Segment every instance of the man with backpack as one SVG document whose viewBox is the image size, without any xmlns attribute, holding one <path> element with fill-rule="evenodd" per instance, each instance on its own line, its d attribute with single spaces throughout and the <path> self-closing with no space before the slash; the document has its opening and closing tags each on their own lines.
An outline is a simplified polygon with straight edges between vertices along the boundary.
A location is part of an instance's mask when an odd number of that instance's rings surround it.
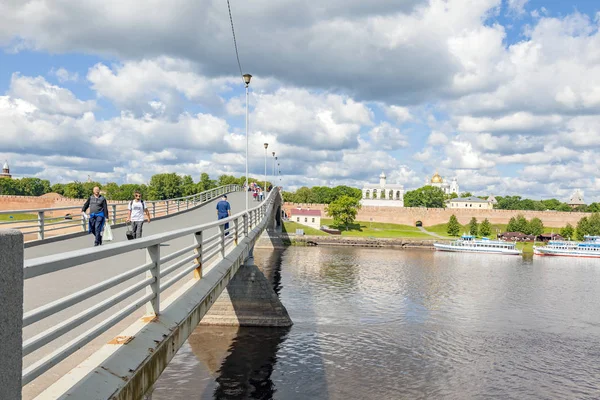
<svg viewBox="0 0 600 400">
<path fill-rule="evenodd" d="M 128 212 L 127 222 L 132 222 L 132 228 L 133 238 L 142 238 L 142 227 L 144 223 L 144 213 L 147 218 L 149 224 L 151 220 L 149 210 L 146 208 L 145 203 L 141 198 L 141 194 L 137 189 L 134 193 L 134 200 L 130 201 L 128 206 L 129 214 Z"/>
<path fill-rule="evenodd" d="M 219 220 L 222 219 L 227 218 L 231 216 L 231 209 L 230 204 L 227 200 L 227 196 L 223 195 L 221 200 L 217 203 L 216 208 L 217 212 L 217 216 Z M 229 223 L 224 223 L 225 236 L 229 236 L 229 232 L 226 231 L 229 229 Z"/>
<path fill-rule="evenodd" d="M 93 193 L 84 204 L 82 210 L 83 218 L 87 218 L 86 212 L 89 207 L 90 211 L 88 226 L 88 232 L 93 234 L 95 237 L 95 241 L 94 245 L 98 246 L 102 244 L 102 237 L 104 225 L 108 218 L 108 208 L 106 198 L 100 194 L 100 190 L 98 186 L 93 188 Z"/>
</svg>

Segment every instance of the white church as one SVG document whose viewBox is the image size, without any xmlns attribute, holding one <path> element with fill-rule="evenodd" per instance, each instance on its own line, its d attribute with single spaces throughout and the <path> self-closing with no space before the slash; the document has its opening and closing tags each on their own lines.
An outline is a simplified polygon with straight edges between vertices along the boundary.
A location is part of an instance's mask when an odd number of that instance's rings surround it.
<svg viewBox="0 0 600 400">
<path fill-rule="evenodd" d="M 425 181 L 425 185 L 433 186 L 442 189 L 443 192 L 448 195 L 454 193 L 460 196 L 460 192 L 458 183 L 457 178 L 453 178 L 451 182 L 449 182 L 441 177 L 436 171 L 430 180 L 426 177 Z"/>
<path fill-rule="evenodd" d="M 404 207 L 404 186 L 400 184 L 387 184 L 386 180 L 386 176 L 384 172 L 382 172 L 379 178 L 380 178 L 379 184 L 368 184 L 363 187 L 362 194 L 361 204 L 365 206 L 377 206 L 400 207 Z"/>
</svg>

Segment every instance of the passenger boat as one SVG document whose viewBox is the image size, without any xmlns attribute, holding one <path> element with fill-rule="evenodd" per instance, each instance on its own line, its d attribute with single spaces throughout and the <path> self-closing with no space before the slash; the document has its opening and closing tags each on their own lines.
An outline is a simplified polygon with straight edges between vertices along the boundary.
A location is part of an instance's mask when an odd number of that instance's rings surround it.
<svg viewBox="0 0 600 400">
<path fill-rule="evenodd" d="M 542 247 L 534 246 L 533 250 L 535 255 L 546 256 L 558 256 L 577 257 L 600 258 L 600 236 L 584 236 L 584 242 L 570 241 L 549 241 L 547 245 Z"/>
<path fill-rule="evenodd" d="M 460 252 L 483 253 L 517 255 L 521 255 L 523 251 L 516 249 L 516 242 L 497 241 L 486 238 L 482 238 L 481 240 L 477 240 L 474 236 L 468 235 L 464 235 L 459 239 L 448 244 L 440 243 L 434 243 L 435 249 L 441 251 Z"/>
</svg>

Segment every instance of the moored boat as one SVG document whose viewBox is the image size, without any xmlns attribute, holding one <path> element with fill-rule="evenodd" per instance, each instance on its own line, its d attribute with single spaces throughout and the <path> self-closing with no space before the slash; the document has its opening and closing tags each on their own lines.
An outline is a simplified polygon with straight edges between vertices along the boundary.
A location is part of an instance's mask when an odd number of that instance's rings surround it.
<svg viewBox="0 0 600 400">
<path fill-rule="evenodd" d="M 459 252 L 482 253 L 496 254 L 517 255 L 521 255 L 523 251 L 516 249 L 516 243 L 503 241 L 491 240 L 487 238 L 477 239 L 473 236 L 469 235 L 463 235 L 461 238 L 450 243 L 434 243 L 434 249 L 441 251 Z"/>
<path fill-rule="evenodd" d="M 549 241 L 547 245 L 542 247 L 534 246 L 533 250 L 535 255 L 546 256 L 585 257 L 590 258 L 600 258 L 600 236 L 584 236 L 584 242 L 570 241 Z"/>
</svg>

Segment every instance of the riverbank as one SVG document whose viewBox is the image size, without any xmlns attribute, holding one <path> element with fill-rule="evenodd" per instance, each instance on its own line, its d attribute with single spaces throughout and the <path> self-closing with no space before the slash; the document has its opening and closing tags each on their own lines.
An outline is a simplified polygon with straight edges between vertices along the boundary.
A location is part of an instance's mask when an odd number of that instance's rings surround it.
<svg viewBox="0 0 600 400">
<path fill-rule="evenodd" d="M 365 237 L 347 237 L 335 235 L 321 236 L 323 235 L 298 235 L 285 233 L 280 236 L 284 244 L 295 246 L 344 246 L 365 247 L 388 248 L 420 248 L 434 250 L 433 244 L 437 242 L 449 242 L 444 240 L 409 238 L 387 238 Z M 523 251 L 524 254 L 533 254 L 533 242 L 525 242 L 523 243 L 517 243 L 517 248 Z M 537 243 L 538 247 L 544 245 L 543 243 Z"/>
</svg>

